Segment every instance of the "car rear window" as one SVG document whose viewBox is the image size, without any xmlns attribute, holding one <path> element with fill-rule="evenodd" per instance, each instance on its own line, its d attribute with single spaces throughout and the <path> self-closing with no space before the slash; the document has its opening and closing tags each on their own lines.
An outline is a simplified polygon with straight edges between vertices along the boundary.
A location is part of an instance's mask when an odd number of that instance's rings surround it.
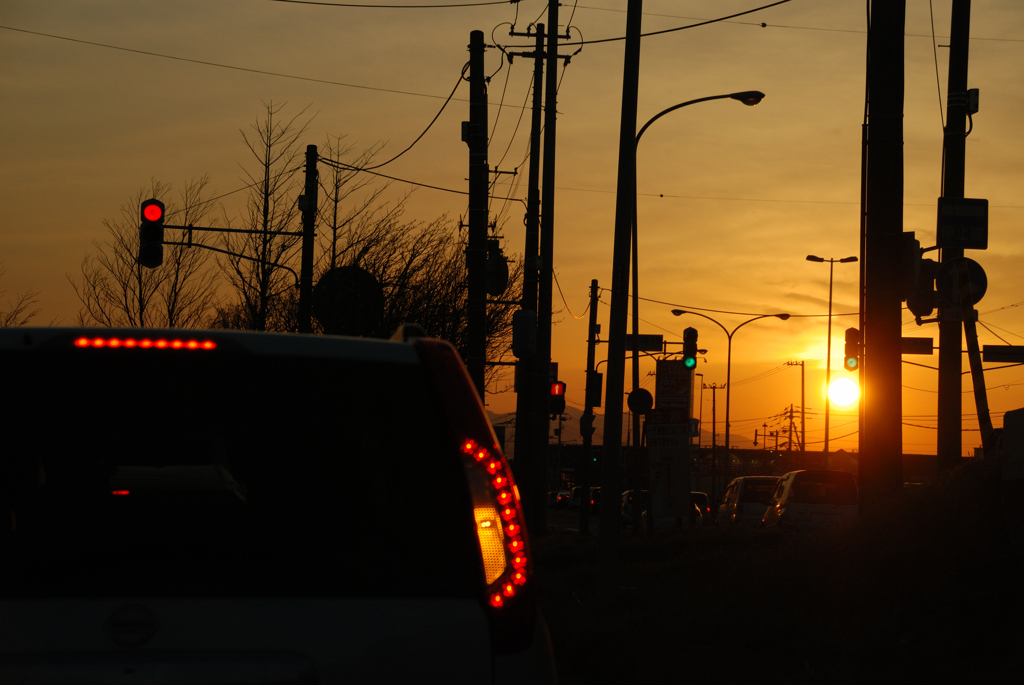
<svg viewBox="0 0 1024 685">
<path fill-rule="evenodd" d="M 408 364 L 254 355 L 232 351 L 128 350 L 13 351 L 0 354 L 5 389 L 0 405 L 0 577 L 0 597 L 37 596 L 476 596 L 482 576 L 465 476 L 435 390 L 420 367 Z"/>
<path fill-rule="evenodd" d="M 740 491 L 739 503 L 753 503 L 767 505 L 771 498 L 772 492 L 777 481 L 773 479 L 767 480 L 747 481 Z"/>
<path fill-rule="evenodd" d="M 842 472 L 804 472 L 796 474 L 789 499 L 792 503 L 803 504 L 856 505 L 858 502 L 856 485 L 852 476 Z"/>
</svg>

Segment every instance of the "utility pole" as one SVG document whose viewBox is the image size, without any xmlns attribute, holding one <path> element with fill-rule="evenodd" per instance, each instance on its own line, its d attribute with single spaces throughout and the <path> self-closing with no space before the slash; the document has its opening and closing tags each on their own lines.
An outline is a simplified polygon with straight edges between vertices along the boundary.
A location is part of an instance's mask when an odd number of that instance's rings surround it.
<svg viewBox="0 0 1024 685">
<path fill-rule="evenodd" d="M 300 266 L 300 278 L 298 314 L 298 328 L 300 333 L 312 333 L 312 278 L 315 238 L 315 226 L 318 204 L 318 176 L 317 171 L 318 153 L 316 145 L 306 145 L 305 185 L 301 208 L 302 216 L 302 232 Z"/>
<path fill-rule="evenodd" d="M 536 43 L 533 53 L 512 53 L 516 55 L 534 59 L 534 75 L 527 205 L 525 228 L 524 272 L 521 311 L 526 323 L 522 334 L 528 335 L 530 344 L 523 344 L 523 355 L 519 359 L 519 382 L 517 390 L 516 425 L 516 461 L 520 467 L 520 476 L 526 501 L 526 513 L 531 529 L 539 534 L 546 526 L 546 489 L 543 485 L 546 477 L 546 464 L 547 390 L 542 388 L 549 372 L 538 360 L 537 340 L 538 336 L 538 296 L 540 203 L 541 131 L 543 99 L 545 30 L 543 24 L 538 24 L 534 35 Z M 542 449 L 536 436 L 543 427 L 545 434 L 545 444 Z"/>
<path fill-rule="evenodd" d="M 794 366 L 799 365 L 801 369 L 801 380 L 800 384 L 801 392 L 801 427 L 800 450 L 805 452 L 806 448 L 806 419 L 805 392 L 804 361 L 786 362 L 786 365 Z"/>
<path fill-rule="evenodd" d="M 485 399 L 486 329 L 487 287 L 486 280 L 489 174 L 487 155 L 487 91 L 484 67 L 484 32 L 472 30 L 470 38 L 470 119 L 464 137 L 469 147 L 468 245 L 466 251 L 467 277 L 467 321 L 466 364 L 481 400 Z"/>
<path fill-rule="evenodd" d="M 584 447 L 582 460 L 577 466 L 579 481 L 578 485 L 582 488 L 579 513 L 579 530 L 581 535 L 589 535 L 591 468 L 593 462 L 592 451 L 592 437 L 594 433 L 594 408 L 593 399 L 597 399 L 599 404 L 601 377 L 595 370 L 596 345 L 598 341 L 599 327 L 597 322 L 598 288 L 597 278 L 591 281 L 589 324 L 588 328 L 586 382 L 584 412 L 580 420 L 580 427 Z"/>
<path fill-rule="evenodd" d="M 616 203 L 613 246 L 613 263 L 608 337 L 609 341 L 602 465 L 602 505 L 600 513 L 599 550 L 599 574 L 601 588 L 611 588 L 616 574 L 617 554 L 621 531 L 621 518 L 618 505 L 621 490 L 622 416 L 625 365 L 629 262 L 633 209 L 635 198 L 636 138 L 642 15 L 642 0 L 628 0 L 618 157 Z"/>
<path fill-rule="evenodd" d="M 964 199 L 968 64 L 971 2 L 967 0 L 953 0 L 952 4 L 946 122 L 943 140 L 942 198 Z M 938 388 L 937 459 L 939 468 L 943 470 L 957 466 L 962 456 L 962 387 L 962 350 L 961 307 L 948 304 L 939 307 L 939 373 Z M 963 248 L 941 248 L 940 261 L 944 264 L 963 257 Z"/>
<path fill-rule="evenodd" d="M 536 396 L 540 398 L 547 398 L 550 383 L 553 280 L 553 259 L 556 132 L 558 45 L 559 30 L 558 23 L 558 0 L 549 0 L 548 20 L 551 30 L 547 32 L 546 72 L 542 161 L 540 232 L 539 238 L 537 367 L 534 379 Z M 546 470 L 548 449 L 548 421 L 542 420 L 534 427 L 537 452 Z M 546 524 L 546 507 L 537 514 Z"/>
<path fill-rule="evenodd" d="M 864 236 L 863 241 L 862 346 L 863 362 L 861 372 L 864 408 L 859 466 L 861 505 L 863 511 L 902 487 L 901 319 L 902 307 L 899 285 L 899 259 L 903 227 L 903 131 L 905 0 L 871 0 L 871 27 L 868 40 L 868 149 L 866 171 Z"/>
</svg>

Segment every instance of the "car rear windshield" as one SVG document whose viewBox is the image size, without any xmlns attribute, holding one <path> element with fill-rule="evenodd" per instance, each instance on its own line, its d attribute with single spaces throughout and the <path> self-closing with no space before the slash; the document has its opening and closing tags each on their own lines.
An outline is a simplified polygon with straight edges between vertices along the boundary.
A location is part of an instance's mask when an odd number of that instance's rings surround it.
<svg viewBox="0 0 1024 685">
<path fill-rule="evenodd" d="M 856 484 L 852 476 L 842 472 L 805 472 L 796 474 L 789 497 L 791 503 L 804 504 L 853 505 L 858 503 Z"/>
<path fill-rule="evenodd" d="M 741 490 L 739 498 L 740 503 L 762 504 L 767 505 L 771 499 L 771 495 L 777 481 L 774 479 L 769 480 L 761 480 L 747 481 Z"/>
<path fill-rule="evenodd" d="M 37 596 L 475 596 L 482 576 L 465 476 L 435 390 L 421 368 L 411 364 L 254 355 L 232 351 L 130 350 L 11 351 L 0 354 L 5 381 L 0 414 L 0 597 Z"/>
</svg>

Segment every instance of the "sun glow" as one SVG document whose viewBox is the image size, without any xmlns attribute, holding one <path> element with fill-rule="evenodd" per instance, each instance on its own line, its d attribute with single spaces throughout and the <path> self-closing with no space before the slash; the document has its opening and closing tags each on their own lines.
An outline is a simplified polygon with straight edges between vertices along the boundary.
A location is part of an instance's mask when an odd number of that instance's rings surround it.
<svg viewBox="0 0 1024 685">
<path fill-rule="evenodd" d="M 860 393 L 858 384 L 853 380 L 849 378 L 839 378 L 832 381 L 829 387 L 828 394 L 830 401 L 834 404 L 840 406 L 847 406 L 856 403 L 859 398 Z"/>
</svg>

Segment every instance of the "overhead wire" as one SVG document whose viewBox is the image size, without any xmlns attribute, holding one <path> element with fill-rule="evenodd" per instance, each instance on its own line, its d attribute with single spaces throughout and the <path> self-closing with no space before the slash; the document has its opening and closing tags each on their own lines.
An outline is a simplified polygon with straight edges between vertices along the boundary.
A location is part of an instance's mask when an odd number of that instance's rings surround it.
<svg viewBox="0 0 1024 685">
<path fill-rule="evenodd" d="M 522 0 L 492 0 L 484 2 L 468 3 L 454 3 L 423 5 L 407 4 L 370 4 L 330 2 L 313 0 L 269 0 L 272 2 L 292 4 L 328 6 L 354 8 L 381 9 L 432 9 L 478 7 L 506 4 L 517 4 Z"/>
<path fill-rule="evenodd" d="M 742 16 L 764 10 L 772 7 L 790 2 L 792 0 L 778 0 L 772 3 L 726 16 L 700 22 L 693 24 L 666 29 L 652 32 L 642 33 L 640 37 L 644 38 L 671 33 L 721 22 L 737 17 Z M 576 42 L 567 42 L 561 44 L 566 47 L 589 44 L 596 44 L 623 41 L 627 38 L 624 36 L 617 37 Z M 523 46 L 513 46 L 516 47 L 525 47 Z"/>
</svg>

